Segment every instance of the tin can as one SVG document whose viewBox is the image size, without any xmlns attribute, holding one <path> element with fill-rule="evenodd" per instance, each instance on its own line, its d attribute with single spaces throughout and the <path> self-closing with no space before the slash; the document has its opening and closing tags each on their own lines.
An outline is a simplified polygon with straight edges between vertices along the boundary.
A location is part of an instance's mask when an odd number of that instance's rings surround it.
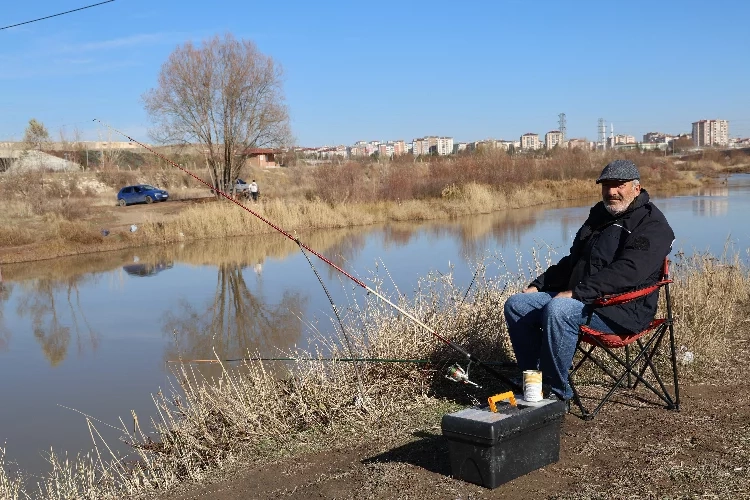
<svg viewBox="0 0 750 500">
<path fill-rule="evenodd" d="M 531 402 L 541 401 L 543 399 L 542 392 L 542 372 L 538 370 L 527 370 L 523 372 L 523 382 L 524 400 Z"/>
</svg>

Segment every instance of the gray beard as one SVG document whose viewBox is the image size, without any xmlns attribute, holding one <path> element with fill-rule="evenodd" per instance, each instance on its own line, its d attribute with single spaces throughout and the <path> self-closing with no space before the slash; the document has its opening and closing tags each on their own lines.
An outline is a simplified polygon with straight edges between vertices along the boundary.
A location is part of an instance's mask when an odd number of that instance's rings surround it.
<svg viewBox="0 0 750 500">
<path fill-rule="evenodd" d="M 617 210 L 612 206 L 609 205 L 605 203 L 604 206 L 608 213 L 613 216 L 617 216 L 623 213 L 627 210 L 627 206 L 626 208 L 621 210 Z"/>
</svg>

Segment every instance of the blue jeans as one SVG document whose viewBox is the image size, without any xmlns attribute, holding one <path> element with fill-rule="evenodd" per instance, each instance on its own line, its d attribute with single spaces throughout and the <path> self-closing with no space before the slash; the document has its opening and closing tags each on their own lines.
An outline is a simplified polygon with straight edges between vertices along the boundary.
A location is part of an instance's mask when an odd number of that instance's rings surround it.
<svg viewBox="0 0 750 500">
<path fill-rule="evenodd" d="M 591 309 L 581 302 L 571 298 L 554 298 L 555 294 L 546 292 L 514 294 L 505 302 L 504 311 L 512 344 L 520 370 L 542 370 L 543 382 L 550 385 L 553 392 L 566 400 L 572 398 L 573 394 L 568 382 L 568 377 L 578 338 L 579 326 L 586 324 Z M 613 332 L 595 312 L 589 325 L 594 329 L 608 333 Z"/>
</svg>

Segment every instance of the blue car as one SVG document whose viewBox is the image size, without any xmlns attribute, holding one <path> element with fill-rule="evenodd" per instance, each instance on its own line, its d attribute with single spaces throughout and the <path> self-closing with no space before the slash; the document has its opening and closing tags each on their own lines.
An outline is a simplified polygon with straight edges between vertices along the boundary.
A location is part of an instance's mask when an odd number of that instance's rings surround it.
<svg viewBox="0 0 750 500">
<path fill-rule="evenodd" d="M 140 185 L 128 186 L 123 188 L 118 192 L 117 201 L 120 206 L 125 206 L 134 203 L 140 203 L 144 202 L 150 204 L 156 201 L 166 201 L 169 197 L 168 191 L 156 188 L 150 185 L 144 184 Z"/>
</svg>

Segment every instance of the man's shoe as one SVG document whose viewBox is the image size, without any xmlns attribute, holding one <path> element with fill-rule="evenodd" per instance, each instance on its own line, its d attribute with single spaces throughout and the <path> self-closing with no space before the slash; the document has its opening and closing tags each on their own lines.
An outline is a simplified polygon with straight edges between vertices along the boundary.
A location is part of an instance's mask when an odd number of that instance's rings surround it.
<svg viewBox="0 0 750 500">
<path fill-rule="evenodd" d="M 568 401 L 548 384 L 543 384 L 542 389 L 543 398 L 548 399 L 564 401 Z"/>
</svg>

